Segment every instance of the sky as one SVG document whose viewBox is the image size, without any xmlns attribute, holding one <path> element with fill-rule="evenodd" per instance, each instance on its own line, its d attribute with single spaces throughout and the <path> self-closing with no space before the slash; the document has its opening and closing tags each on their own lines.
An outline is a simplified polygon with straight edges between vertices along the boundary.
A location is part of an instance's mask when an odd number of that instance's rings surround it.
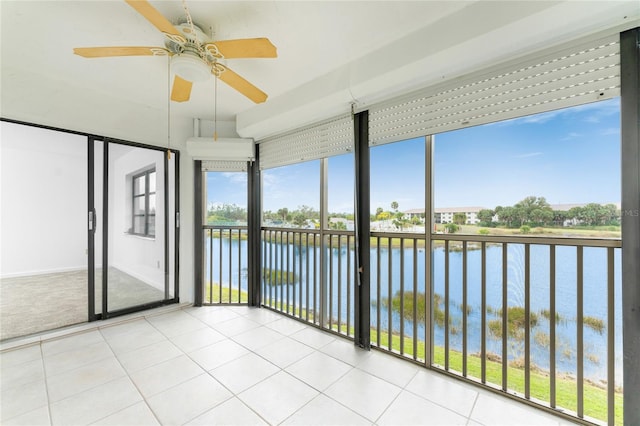
<svg viewBox="0 0 640 426">
<path fill-rule="evenodd" d="M 435 135 L 434 140 L 434 207 L 452 207 L 475 206 L 490 208 L 511 205 L 530 195 L 545 197 L 550 204 L 597 203 L 620 202 L 620 129 L 619 98 Z M 397 201 L 400 211 L 424 207 L 425 193 L 425 148 L 424 137 L 370 148 L 371 211 L 379 207 L 389 211 L 392 202 Z M 283 207 L 293 210 L 304 204 L 319 209 L 320 160 L 263 171 L 263 210 L 276 211 Z M 329 158 L 329 212 L 353 212 L 354 176 L 353 154 Z M 207 180 L 209 204 L 228 203 L 246 207 L 246 173 L 209 173 Z"/>
</svg>

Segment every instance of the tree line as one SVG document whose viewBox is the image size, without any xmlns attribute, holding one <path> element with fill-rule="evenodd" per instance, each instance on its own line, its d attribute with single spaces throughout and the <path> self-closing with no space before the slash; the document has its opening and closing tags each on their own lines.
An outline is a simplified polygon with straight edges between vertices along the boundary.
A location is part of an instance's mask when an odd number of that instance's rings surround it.
<svg viewBox="0 0 640 426">
<path fill-rule="evenodd" d="M 295 209 L 291 210 L 285 207 L 274 211 L 268 210 L 263 212 L 263 220 L 274 225 L 280 225 L 293 226 L 301 228 L 307 228 L 311 227 L 318 228 L 320 221 L 320 215 L 319 211 L 309 206 L 303 205 Z M 207 211 L 206 223 L 212 225 L 216 224 L 220 225 L 235 224 L 246 224 L 247 220 L 247 208 L 234 204 L 223 204 L 219 205 L 211 205 Z M 346 230 L 347 227 L 344 221 L 331 221 L 332 218 L 341 218 L 347 220 L 353 220 L 353 214 L 337 213 L 329 213 L 329 229 Z"/>
<path fill-rule="evenodd" d="M 529 196 L 512 206 L 498 206 L 493 209 L 484 209 L 479 211 L 477 215 L 480 226 L 488 227 L 503 226 L 511 228 L 518 228 L 524 226 L 531 226 L 540 227 L 544 226 L 559 227 L 564 226 L 567 221 L 571 221 L 575 225 L 598 226 L 620 226 L 620 215 L 617 206 L 613 204 L 606 204 L 590 203 L 583 206 L 576 206 L 566 211 L 562 210 L 554 210 L 549 204 L 544 197 Z"/>
<path fill-rule="evenodd" d="M 477 213 L 478 225 L 484 227 L 493 227 L 502 226 L 510 228 L 519 228 L 523 226 L 538 227 L 563 227 L 569 220 L 573 225 L 596 226 L 620 226 L 620 212 L 615 204 L 606 204 L 590 203 L 583 206 L 574 207 L 566 211 L 553 209 L 544 197 L 529 196 L 511 206 L 497 206 L 493 209 L 482 209 Z M 276 211 L 266 210 L 263 214 L 263 220 L 276 225 L 280 224 L 304 228 L 312 227 L 319 228 L 320 214 L 318 210 L 309 206 L 303 205 L 295 209 L 281 208 Z M 231 204 L 211 205 L 207 212 L 207 224 L 247 223 L 247 212 L 246 208 Z M 380 206 L 370 217 L 371 221 L 390 221 L 392 225 L 401 230 L 406 226 L 423 224 L 424 217 L 415 216 L 410 220 L 406 218 L 404 213 L 399 210 L 399 204 L 395 201 L 390 204 L 391 210 L 385 210 Z M 354 217 L 352 213 L 329 213 L 329 229 L 346 229 L 345 221 L 353 221 Z M 464 213 L 456 213 L 453 217 L 453 224 L 464 225 L 468 219 Z M 330 221 L 334 218 L 339 218 L 344 220 Z"/>
</svg>

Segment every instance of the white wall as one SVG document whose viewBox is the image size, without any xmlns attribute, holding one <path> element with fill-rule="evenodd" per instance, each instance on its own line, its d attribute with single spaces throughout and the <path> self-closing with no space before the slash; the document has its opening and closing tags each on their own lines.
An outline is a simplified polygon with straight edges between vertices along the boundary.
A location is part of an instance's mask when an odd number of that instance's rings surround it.
<svg viewBox="0 0 640 426">
<path fill-rule="evenodd" d="M 0 199 L 0 277 L 20 276 L 81 269 L 87 268 L 87 137 L 9 123 L 1 121 L 0 154 L 1 158 Z"/>
</svg>

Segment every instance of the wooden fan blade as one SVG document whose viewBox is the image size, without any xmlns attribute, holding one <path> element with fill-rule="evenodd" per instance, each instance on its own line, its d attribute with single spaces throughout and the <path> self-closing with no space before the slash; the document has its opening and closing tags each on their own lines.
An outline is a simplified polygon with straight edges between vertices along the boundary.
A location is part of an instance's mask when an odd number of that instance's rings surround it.
<svg viewBox="0 0 640 426">
<path fill-rule="evenodd" d="M 121 56 L 164 56 L 169 55 L 169 51 L 167 49 L 160 47 L 96 47 L 74 48 L 74 53 L 80 56 L 87 58 L 114 57 Z"/>
<path fill-rule="evenodd" d="M 217 65 L 223 69 L 219 76 L 220 79 L 233 88 L 244 95 L 255 103 L 260 103 L 265 102 L 268 96 L 258 88 L 236 73 L 225 66 L 219 64 Z"/>
<path fill-rule="evenodd" d="M 125 0 L 125 1 L 159 30 L 164 33 L 182 37 L 177 29 L 159 12 L 146 0 Z"/>
<path fill-rule="evenodd" d="M 193 83 L 189 81 L 183 79 L 177 75 L 176 75 L 174 79 L 171 95 L 171 100 L 177 102 L 184 102 L 190 100 L 190 95 L 192 88 Z"/>
<path fill-rule="evenodd" d="M 239 58 L 273 58 L 277 57 L 277 48 L 266 38 L 253 38 L 251 39 L 242 39 L 218 41 L 205 44 L 205 47 L 215 56 L 220 56 L 228 59 Z"/>
</svg>

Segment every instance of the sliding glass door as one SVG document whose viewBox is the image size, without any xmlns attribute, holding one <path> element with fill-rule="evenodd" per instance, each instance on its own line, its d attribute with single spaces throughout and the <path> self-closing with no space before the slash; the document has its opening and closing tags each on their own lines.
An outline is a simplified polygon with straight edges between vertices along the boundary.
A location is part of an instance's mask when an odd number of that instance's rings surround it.
<svg viewBox="0 0 640 426">
<path fill-rule="evenodd" d="M 95 314 L 105 318 L 113 314 L 127 312 L 173 300 L 176 294 L 175 266 L 176 216 L 175 190 L 176 170 L 175 165 L 176 155 L 169 156 L 166 151 L 153 148 L 127 145 L 106 141 L 94 141 L 94 203 L 92 213 L 98 217 L 94 231 L 95 289 Z"/>
<path fill-rule="evenodd" d="M 178 301 L 178 222 L 178 154 L 161 148 L 136 145 L 55 129 L 2 120 L 0 146 L 0 341 Z"/>
</svg>

